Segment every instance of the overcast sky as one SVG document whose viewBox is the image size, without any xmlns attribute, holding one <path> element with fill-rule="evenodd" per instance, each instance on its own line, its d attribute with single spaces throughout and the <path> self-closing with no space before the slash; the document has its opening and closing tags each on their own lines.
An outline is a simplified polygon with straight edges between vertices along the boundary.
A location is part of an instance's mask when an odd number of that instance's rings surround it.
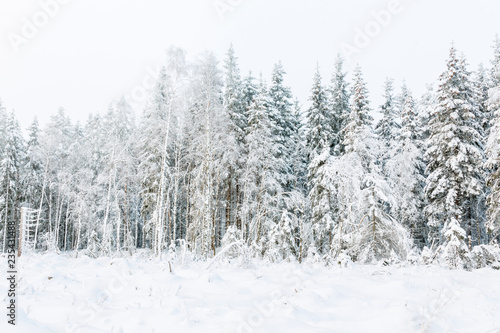
<svg viewBox="0 0 500 333">
<path fill-rule="evenodd" d="M 222 60 L 231 42 L 235 48 L 242 71 L 262 72 L 268 77 L 274 63 L 281 59 L 287 72 L 287 83 L 306 108 L 315 65 L 319 61 L 324 80 L 330 80 L 336 54 L 342 53 L 349 58 L 345 68 L 350 72 L 358 62 L 363 69 L 371 94 L 372 108 L 378 108 L 382 84 L 387 76 L 394 77 L 398 86 L 404 78 L 417 97 L 424 92 L 426 83 L 434 82 L 443 70 L 451 42 L 466 55 L 473 70 L 481 61 L 489 66 L 492 55 L 492 44 L 496 33 L 500 33 L 500 0 L 308 0 L 56 0 L 34 1 L 0 0 L 0 98 L 9 110 L 14 109 L 23 127 L 27 126 L 36 114 L 43 124 L 61 106 L 75 119 L 85 121 L 89 112 L 105 112 L 110 102 L 126 94 L 141 103 L 140 90 L 148 86 L 153 72 L 165 61 L 165 50 L 171 45 L 183 47 L 193 56 L 204 49 L 211 50 Z"/>
</svg>

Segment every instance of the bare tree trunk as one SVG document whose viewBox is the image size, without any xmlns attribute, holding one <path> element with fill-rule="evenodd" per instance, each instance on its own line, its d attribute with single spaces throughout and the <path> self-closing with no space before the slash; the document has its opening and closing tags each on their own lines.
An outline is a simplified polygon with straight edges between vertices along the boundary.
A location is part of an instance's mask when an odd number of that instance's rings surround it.
<svg viewBox="0 0 500 333">
<path fill-rule="evenodd" d="M 68 198 L 67 202 L 67 206 L 65 220 L 65 226 L 64 243 L 64 249 L 66 252 L 67 248 L 67 237 L 68 229 L 69 211 L 69 205 L 70 203 Z"/>
<path fill-rule="evenodd" d="M 47 158 L 45 169 L 44 178 L 42 188 L 41 195 L 37 217 L 35 229 L 34 244 L 35 250 L 36 248 L 38 237 L 38 232 L 41 215 L 43 206 L 43 201 L 44 197 L 48 171 L 49 163 L 49 159 Z"/>
</svg>

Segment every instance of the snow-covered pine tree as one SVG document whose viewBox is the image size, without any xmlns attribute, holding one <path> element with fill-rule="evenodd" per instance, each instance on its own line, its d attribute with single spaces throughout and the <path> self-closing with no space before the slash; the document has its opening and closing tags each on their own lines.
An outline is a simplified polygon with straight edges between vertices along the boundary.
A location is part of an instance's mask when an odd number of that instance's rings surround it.
<svg viewBox="0 0 500 333">
<path fill-rule="evenodd" d="M 450 223 L 445 226 L 443 230 L 444 244 L 438 248 L 437 253 L 442 264 L 452 269 L 470 268 L 471 264 L 470 257 L 470 250 L 467 245 L 466 234 L 465 230 L 461 227 L 456 219 L 452 219 Z"/>
<path fill-rule="evenodd" d="M 424 203 L 423 191 L 425 184 L 423 154 L 423 143 L 420 139 L 419 134 L 419 127 L 417 117 L 415 110 L 416 106 L 411 94 L 408 90 L 402 108 L 402 123 L 396 143 L 390 154 L 391 158 L 386 161 L 385 172 L 387 178 L 396 199 L 395 204 L 392 208 L 391 212 L 395 219 L 399 221 L 411 232 L 411 236 L 417 246 L 421 248 L 426 244 L 426 227 L 423 213 Z"/>
<path fill-rule="evenodd" d="M 294 171 L 302 172 L 304 170 L 294 170 L 294 167 L 300 167 L 301 149 L 300 124 L 299 113 L 295 111 L 290 88 L 284 84 L 285 70 L 279 61 L 273 69 L 269 91 L 269 114 L 278 118 L 270 119 L 276 131 L 272 134 L 278 153 L 275 157 L 277 165 L 282 167 L 277 173 L 280 184 L 281 192 L 278 198 L 278 203 L 277 207 L 278 213 L 277 219 L 269 237 L 276 254 L 280 254 L 281 259 L 285 259 L 290 253 L 297 254 L 296 244 L 299 237 L 299 218 L 305 202 L 303 188 L 298 182 L 298 175 Z"/>
<path fill-rule="evenodd" d="M 392 151 L 399 134 L 400 125 L 398 113 L 396 109 L 396 102 L 394 96 L 394 89 L 393 85 L 394 81 L 393 79 L 387 78 L 384 84 L 384 103 L 380 106 L 380 110 L 382 117 L 375 127 L 375 131 L 385 148 L 384 151 L 388 154 L 383 154 L 382 159 L 382 165 L 391 158 L 390 153 Z"/>
<path fill-rule="evenodd" d="M 489 171 L 487 181 L 489 189 L 489 194 L 487 199 L 488 209 L 488 219 L 486 225 L 487 241 L 499 240 L 500 232 L 500 151 L 500 64 L 497 73 L 497 86 L 489 90 L 488 111 L 492 116 L 491 125 L 486 147 L 486 161 L 485 168 Z"/>
<path fill-rule="evenodd" d="M 349 103 L 350 95 L 346 78 L 346 74 L 344 71 L 343 66 L 344 60 L 339 54 L 335 62 L 335 71 L 333 75 L 331 83 L 332 85 L 330 91 L 330 99 L 332 138 L 331 142 L 332 146 L 332 153 L 335 155 L 341 155 L 344 153 L 343 140 L 344 142 L 345 127 L 349 118 L 350 108 Z"/>
<path fill-rule="evenodd" d="M 43 195 L 44 187 L 44 168 L 42 158 L 40 152 L 40 145 L 39 138 L 40 130 L 37 118 L 35 117 L 28 129 L 28 140 L 26 146 L 26 156 L 24 161 L 21 184 L 22 183 L 23 196 L 22 194 L 24 202 L 34 209 L 38 209 L 37 218 L 42 216 L 42 208 L 40 204 Z M 35 241 L 35 249 L 37 245 Z M 37 233 L 38 229 L 34 231 Z M 37 238 L 38 234 L 34 237 Z"/>
<path fill-rule="evenodd" d="M 226 224 L 225 229 L 232 225 L 238 224 L 240 214 L 239 207 L 241 202 L 240 183 L 241 178 L 244 168 L 244 161 L 245 147 L 244 143 L 248 121 L 247 119 L 244 86 L 241 79 L 240 72 L 232 43 L 226 55 L 224 66 L 225 72 L 223 102 L 224 110 L 229 120 L 226 132 L 226 151 L 224 155 L 224 162 L 227 172 L 225 202 L 226 208 L 225 220 Z M 246 89 L 252 89 L 251 82 L 247 82 Z"/>
<path fill-rule="evenodd" d="M 332 237 L 332 232 L 334 220 L 333 213 L 333 205 L 329 186 L 324 174 L 325 170 L 323 166 L 327 163 L 330 156 L 331 142 L 333 137 L 331 116 L 328 104 L 327 94 L 322 85 L 319 66 L 317 66 L 313 81 L 313 85 L 310 98 L 311 106 L 307 112 L 307 122 L 308 130 L 306 140 L 306 145 L 309 158 L 308 174 L 309 202 L 309 211 L 311 224 L 313 233 L 314 247 L 322 254 L 328 253 Z"/>
<path fill-rule="evenodd" d="M 232 43 L 226 55 L 226 58 L 224 64 L 225 75 L 224 80 L 224 90 L 223 97 L 224 111 L 227 113 L 230 120 L 230 129 L 235 138 L 239 142 L 243 142 L 245 135 L 245 130 L 247 126 L 247 118 L 243 94 L 243 84 L 241 78 L 236 56 Z"/>
<path fill-rule="evenodd" d="M 362 262 L 373 262 L 374 260 L 395 258 L 404 259 L 411 246 L 408 231 L 383 210 L 383 206 L 387 203 L 393 203 L 390 188 L 383 176 L 378 161 L 382 145 L 373 131 L 368 98 L 368 91 L 362 75 L 361 69 L 357 67 L 354 73 L 353 93 L 351 99 L 351 110 L 349 122 L 346 128 L 345 145 L 345 155 L 331 159 L 327 174 L 333 187 L 334 197 L 340 213 L 334 233 L 333 256 L 338 256 L 343 252 Z"/>
<path fill-rule="evenodd" d="M 281 164 L 284 168 L 280 173 L 280 181 L 284 190 L 288 192 L 292 190 L 295 183 L 295 176 L 292 172 L 291 167 L 293 163 L 292 158 L 293 153 L 297 150 L 298 138 L 298 121 L 295 117 L 293 106 L 292 94 L 289 88 L 284 83 L 284 77 L 286 73 L 280 61 L 274 67 L 272 72 L 271 83 L 269 89 L 269 113 L 271 117 L 271 121 L 275 123 L 275 130 L 274 137 L 280 150 L 276 158 L 282 160 Z"/>
<path fill-rule="evenodd" d="M 354 70 L 354 81 L 351 98 L 350 105 L 351 112 L 350 113 L 349 121 L 345 129 L 345 135 L 344 144 L 346 153 L 359 152 L 357 145 L 360 141 L 360 140 L 367 131 L 372 132 L 371 128 L 371 124 L 373 120 L 372 116 L 370 114 L 370 110 L 368 96 L 368 90 L 364 81 L 362 72 L 359 66 Z"/>
<path fill-rule="evenodd" d="M 425 210 L 428 217 L 428 224 L 430 229 L 429 238 L 431 244 L 441 244 L 445 249 L 448 245 L 462 248 L 464 245 L 450 244 L 450 239 L 444 234 L 445 238 L 439 238 L 439 232 L 458 229 L 464 227 L 469 227 L 471 220 L 468 203 L 481 193 L 481 175 L 477 167 L 482 164 L 482 150 L 480 125 L 476 118 L 478 110 L 477 99 L 475 95 L 470 76 L 465 67 L 465 63 L 456 54 L 456 50 L 454 46 L 450 50 L 450 54 L 447 63 L 447 70 L 441 74 L 437 94 L 437 104 L 429 123 L 430 136 L 427 141 L 427 152 L 426 156 L 428 163 L 427 169 L 428 175 L 426 182 L 425 192 L 428 204 Z M 458 237 L 453 239 L 464 243 L 464 238 Z"/>
<path fill-rule="evenodd" d="M 376 126 L 374 131 L 382 145 L 381 154 L 379 158 L 380 167 L 384 175 L 389 176 L 390 171 L 386 169 L 386 163 L 393 159 L 399 135 L 400 127 L 400 117 L 401 111 L 398 104 L 403 104 L 394 97 L 394 80 L 390 78 L 386 78 L 384 85 L 384 95 L 383 93 L 384 102 L 380 107 L 380 111 L 382 117 Z M 391 214 L 391 207 L 385 205 L 384 209 L 386 213 Z M 403 94 L 406 94 L 406 87 L 404 84 L 403 89 Z"/>
<path fill-rule="evenodd" d="M 6 250 L 6 240 L 8 223 L 13 221 L 18 224 L 22 191 L 21 190 L 20 177 L 22 170 L 22 162 L 25 156 L 24 142 L 19 124 L 13 112 L 1 115 L 0 118 L 5 118 L 5 122 L 0 130 L 0 133 L 4 135 L 3 140 L 3 147 L 0 147 L 0 205 L 0 215 L 3 226 L 2 252 Z M 2 109 L 2 105 L 0 103 L 0 109 Z M 6 111 L 0 110 L 1 113 Z"/>
<path fill-rule="evenodd" d="M 477 87 L 477 83 L 474 81 L 473 74 L 467 70 L 468 65 L 464 55 L 460 56 L 460 68 L 465 74 L 466 79 L 464 86 L 464 93 L 471 106 L 470 112 L 473 113 L 471 117 L 466 119 L 466 125 L 474 132 L 478 134 L 478 138 L 470 139 L 480 152 L 480 158 L 477 162 L 480 167 L 476 167 L 474 175 L 478 183 L 478 192 L 474 189 L 468 191 L 466 202 L 464 204 L 465 211 L 464 222 L 467 239 L 469 243 L 469 247 L 481 244 L 484 232 L 484 224 L 486 219 L 484 212 L 486 196 L 485 172 L 482 167 L 485 161 L 484 150 L 485 137 L 484 126 L 486 119 L 481 103 L 481 92 Z"/>
<path fill-rule="evenodd" d="M 245 116 L 247 119 L 248 115 L 248 110 L 252 104 L 254 100 L 254 96 L 258 93 L 259 89 L 258 84 L 254 82 L 256 80 L 251 71 L 250 71 L 246 77 L 244 78 L 242 83 L 243 107 L 245 111 Z M 246 136 L 246 131 L 248 127 L 248 122 L 247 124 L 247 128 L 245 128 L 245 134 Z"/>
<path fill-rule="evenodd" d="M 274 137 L 275 126 L 269 114 L 269 95 L 262 77 L 259 88 L 248 111 L 248 126 L 246 139 L 247 153 L 246 167 L 243 179 L 243 192 L 242 221 L 244 234 L 243 238 L 262 256 L 269 248 L 269 242 L 270 230 L 275 226 L 281 215 L 277 208 L 279 199 L 283 191 L 279 177 L 279 173 L 282 168 L 280 161 L 277 157 L 281 148 Z"/>
<path fill-rule="evenodd" d="M 332 197 L 332 191 L 328 174 L 329 169 L 327 167 L 330 156 L 330 147 L 325 146 L 322 153 L 314 157 L 309 164 L 308 168 L 309 184 L 309 194 L 308 194 L 310 221 L 312 228 L 314 242 L 313 247 L 321 254 L 327 254 L 330 250 L 333 236 L 332 233 L 335 226 L 334 205 L 334 200 Z"/>
<path fill-rule="evenodd" d="M 23 178 L 22 182 L 23 186 L 23 197 L 26 202 L 29 203 L 31 207 L 35 207 L 38 204 L 37 199 L 41 194 L 41 187 L 43 175 L 43 163 L 40 159 L 39 149 L 40 145 L 39 140 L 39 131 L 40 133 L 38 119 L 35 117 L 28 129 L 28 139 L 26 147 L 26 160 L 24 161 L 23 172 Z"/>
<path fill-rule="evenodd" d="M 500 84 L 500 72 L 499 74 L 500 68 L 499 70 L 500 62 L 500 36 L 498 33 L 495 37 L 493 45 L 493 58 L 491 62 L 492 67 L 491 68 L 491 81 L 490 83 L 492 88 L 498 87 Z"/>
<path fill-rule="evenodd" d="M 486 69 L 481 62 L 475 74 L 474 80 L 476 92 L 478 97 L 478 100 L 480 111 L 483 116 L 482 126 L 485 136 L 487 136 L 489 132 L 490 128 L 490 123 L 492 122 L 493 114 L 490 113 L 488 109 L 488 101 L 489 97 L 488 92 L 491 86 L 490 78 Z"/>
<path fill-rule="evenodd" d="M 306 136 L 306 146 L 308 151 L 309 159 L 310 160 L 322 153 L 325 147 L 330 147 L 330 141 L 333 136 L 331 124 L 332 123 L 330 111 L 328 107 L 328 100 L 326 92 L 321 81 L 321 76 L 318 64 L 313 80 L 313 87 L 312 87 L 310 100 L 312 105 L 307 112 L 307 126 L 308 130 Z"/>
<path fill-rule="evenodd" d="M 428 84 L 426 87 L 426 91 L 421 97 L 417 104 L 417 114 L 418 132 L 418 136 L 424 143 L 428 138 L 430 134 L 429 131 L 429 126 L 428 126 L 431 114 L 432 114 L 435 107 L 436 102 L 436 98 L 434 90 L 433 85 Z M 425 143 L 423 149 L 425 155 L 426 145 L 425 147 Z"/>
</svg>

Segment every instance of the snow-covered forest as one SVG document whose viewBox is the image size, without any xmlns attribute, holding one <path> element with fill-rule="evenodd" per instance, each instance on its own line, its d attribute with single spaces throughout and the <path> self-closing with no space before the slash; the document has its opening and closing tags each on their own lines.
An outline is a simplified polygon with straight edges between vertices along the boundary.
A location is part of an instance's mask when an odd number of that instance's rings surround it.
<svg viewBox="0 0 500 333">
<path fill-rule="evenodd" d="M 185 249 L 198 259 L 208 259 L 220 254 L 229 257 L 258 257 L 272 262 L 304 260 L 329 264 L 351 261 L 360 263 L 401 262 L 437 263 L 452 268 L 500 267 L 500 127 L 500 40 L 496 38 L 492 53 L 478 69 L 470 68 L 464 55 L 452 45 L 447 59 L 443 59 L 442 74 L 423 96 L 414 96 L 409 86 L 396 87 L 392 78 L 385 82 L 382 106 L 370 103 L 369 84 L 364 80 L 362 66 L 348 74 L 340 55 L 335 61 L 335 73 L 322 73 L 320 67 L 305 80 L 312 80 L 308 103 L 299 103 L 287 85 L 286 69 L 278 61 L 267 81 L 259 72 L 241 73 L 236 52 L 231 46 L 223 60 L 206 51 L 190 62 L 182 49 L 171 47 L 142 114 L 136 115 L 125 98 L 112 103 L 104 114 L 91 114 L 85 124 L 74 122 L 61 107 L 43 127 L 35 119 L 27 130 L 21 129 L 14 111 L 6 110 L 0 102 L 0 241 L 5 252 L 8 221 L 21 221 L 21 206 L 33 210 L 33 227 L 25 238 L 27 250 L 39 252 L 71 252 L 97 257 L 149 249 L 157 256 Z"/>
</svg>

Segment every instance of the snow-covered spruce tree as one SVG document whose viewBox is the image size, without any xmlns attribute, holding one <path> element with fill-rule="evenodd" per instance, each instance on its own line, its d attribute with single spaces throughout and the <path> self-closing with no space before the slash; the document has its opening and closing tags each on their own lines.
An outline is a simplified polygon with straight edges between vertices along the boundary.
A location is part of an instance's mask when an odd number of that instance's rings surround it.
<svg viewBox="0 0 500 333">
<path fill-rule="evenodd" d="M 401 111 L 398 111 L 398 102 L 394 96 L 394 92 L 393 79 L 387 78 L 384 84 L 384 95 L 383 93 L 384 103 L 380 106 L 380 110 L 382 117 L 375 127 L 375 132 L 382 146 L 381 154 L 379 158 L 380 167 L 384 175 L 388 176 L 389 172 L 386 168 L 386 163 L 394 158 L 395 148 L 399 136 L 400 126 L 400 116 Z M 391 214 L 391 207 L 387 205 L 383 207 L 386 213 Z"/>
<path fill-rule="evenodd" d="M 5 117 L 5 122 L 0 130 L 0 133 L 4 135 L 3 140 L 3 147 L 0 147 L 0 190 L 0 214 L 3 227 L 2 251 L 6 250 L 6 240 L 8 223 L 13 221 L 17 224 L 20 217 L 19 213 L 22 193 L 20 183 L 21 170 L 25 152 L 24 142 L 19 124 L 13 112 L 8 113 L 10 114 L 0 116 L 0 119 Z M 0 110 L 2 106 L 0 103 Z"/>
<path fill-rule="evenodd" d="M 321 154 L 315 156 L 309 164 L 309 192 L 308 196 L 310 208 L 309 212 L 313 235 L 313 247 L 321 254 L 325 254 L 329 253 L 333 236 L 332 234 L 335 223 L 335 217 L 334 202 L 332 196 L 332 191 L 328 174 L 329 169 L 326 167 L 330 157 L 330 148 L 326 146 Z"/>
<path fill-rule="evenodd" d="M 276 124 L 274 136 L 277 141 L 278 146 L 282 149 L 275 158 L 281 159 L 284 169 L 280 171 L 280 181 L 284 190 L 287 192 L 293 190 L 294 184 L 296 183 L 295 176 L 292 172 L 291 166 L 293 165 L 292 157 L 297 148 L 299 140 L 298 136 L 299 130 L 299 122 L 293 109 L 293 103 L 292 94 L 289 88 L 284 83 L 284 77 L 286 73 L 280 61 L 273 68 L 270 87 L 269 88 L 269 102 L 270 116 L 276 117 L 276 119 L 270 119 Z"/>
<path fill-rule="evenodd" d="M 258 254 L 262 255 L 269 249 L 269 232 L 274 227 L 280 216 L 278 201 L 283 192 L 278 173 L 283 169 L 277 156 L 281 149 L 273 135 L 275 125 L 269 114 L 269 98 L 265 84 L 261 78 L 260 86 L 248 111 L 248 126 L 246 139 L 247 153 L 246 167 L 243 179 L 243 195 L 242 218 L 244 238 Z"/>
<path fill-rule="evenodd" d="M 488 104 L 489 113 L 493 115 L 490 131 L 487 142 L 486 149 L 486 161 L 485 168 L 489 171 L 487 181 L 488 186 L 490 191 L 487 199 L 488 207 L 488 219 L 486 225 L 487 241 L 499 240 L 500 230 L 500 149 L 500 61 L 496 72 L 498 85 L 490 90 Z"/>
<path fill-rule="evenodd" d="M 436 98 L 433 86 L 429 84 L 426 87 L 426 92 L 422 95 L 417 104 L 417 114 L 418 132 L 418 136 L 424 143 L 430 135 L 428 126 L 431 115 L 432 114 L 436 104 Z M 423 148 L 425 157 L 426 145 L 425 147 L 425 143 Z"/>
<path fill-rule="evenodd" d="M 292 171 L 295 176 L 295 181 L 294 188 L 296 196 L 292 196 L 292 198 L 296 198 L 295 203 L 293 206 L 293 217 L 298 219 L 299 226 L 297 234 L 298 240 L 294 240 L 298 243 L 298 248 L 297 259 L 301 262 L 309 244 L 308 237 L 309 233 L 305 224 L 306 214 L 308 208 L 307 197 L 307 176 L 308 168 L 307 151 L 305 138 L 306 126 L 305 116 L 302 112 L 299 102 L 296 99 L 294 109 L 295 118 L 298 123 L 298 132 L 296 133 L 297 143 L 297 147 L 292 156 Z"/>
<path fill-rule="evenodd" d="M 40 130 L 37 118 L 35 117 L 28 129 L 28 139 L 26 145 L 26 156 L 23 167 L 23 178 L 22 176 L 23 195 L 24 201 L 30 205 L 33 208 L 37 207 L 38 201 L 41 195 L 42 182 L 43 176 L 43 163 L 40 158 L 39 147 L 40 149 L 39 134 Z"/>
<path fill-rule="evenodd" d="M 470 141 L 479 140 L 474 142 L 481 154 L 479 162 L 480 167 L 476 168 L 475 176 L 478 182 L 479 189 L 479 193 L 469 194 L 464 205 L 465 210 L 464 223 L 467 239 L 469 243 L 469 247 L 481 244 L 484 233 L 485 213 L 484 215 L 486 185 L 485 182 L 485 173 L 482 167 L 485 161 L 484 154 L 484 148 L 485 136 L 484 129 L 485 117 L 484 110 L 481 106 L 481 96 L 476 83 L 473 78 L 471 73 L 467 70 L 467 63 L 465 57 L 461 55 L 460 60 L 460 67 L 465 74 L 468 80 L 464 86 L 464 91 L 472 107 L 470 110 L 472 117 L 466 119 L 466 125 L 479 134 L 479 137 Z"/>
<path fill-rule="evenodd" d="M 338 159 L 332 161 L 332 170 L 339 170 L 338 165 L 351 165 L 349 172 L 357 176 L 353 183 L 360 186 L 355 196 L 350 198 L 342 198 L 346 201 L 339 202 L 340 209 L 352 209 L 348 222 L 343 224 L 347 232 L 344 242 L 347 252 L 351 257 L 362 262 L 372 262 L 382 259 L 404 259 L 411 248 L 411 243 L 408 232 L 402 225 L 383 210 L 383 206 L 388 202 L 393 203 L 390 188 L 383 176 L 377 161 L 380 155 L 381 143 L 373 132 L 371 125 L 372 121 L 369 107 L 368 92 L 359 66 L 354 73 L 355 78 L 351 103 L 350 121 L 346 128 L 345 146 L 346 154 Z M 335 188 L 345 188 L 341 183 Z"/>
<path fill-rule="evenodd" d="M 484 150 L 487 143 L 487 139 L 489 134 L 493 116 L 489 111 L 488 104 L 489 97 L 488 93 L 490 82 L 489 72 L 480 64 L 477 71 L 472 75 L 473 86 L 477 107 L 475 118 L 479 124 L 479 129 L 482 139 L 482 149 Z M 487 184 L 487 180 L 489 176 L 489 171 L 484 164 L 480 167 L 481 175 L 481 193 L 471 201 L 469 210 L 472 220 L 470 224 L 472 241 L 473 246 L 486 243 L 486 235 L 485 224 L 487 220 L 487 198 L 489 194 L 489 190 Z M 483 162 L 485 162 L 485 156 L 483 156 Z"/>
<path fill-rule="evenodd" d="M 332 250 L 332 256 L 337 257 L 343 252 L 348 254 L 351 258 L 356 259 L 359 254 L 360 236 L 359 229 L 362 222 L 367 222 L 364 218 L 365 213 L 361 207 L 367 185 L 365 181 L 366 176 L 370 171 L 371 166 L 375 167 L 374 163 L 380 147 L 371 127 L 373 119 L 370 114 L 367 88 L 363 78 L 360 66 L 355 69 L 350 104 L 350 112 L 348 121 L 345 127 L 344 142 L 345 154 L 331 160 L 329 170 L 325 172 L 329 176 L 331 185 L 334 190 L 334 198 L 337 216 L 335 218 L 338 222 L 334 231 Z"/>
<path fill-rule="evenodd" d="M 483 115 L 482 127 L 486 137 L 489 133 L 490 128 L 494 115 L 489 112 L 488 105 L 488 101 L 489 97 L 488 92 L 491 87 L 491 81 L 488 72 L 481 62 L 475 74 L 474 81 L 477 92 L 478 100 L 480 111 Z"/>
<path fill-rule="evenodd" d="M 333 204 L 327 178 L 325 178 L 323 165 L 327 162 L 330 156 L 330 141 L 333 136 L 331 124 L 330 112 L 326 93 L 321 82 L 321 77 L 318 65 L 313 80 L 313 85 L 310 100 L 312 105 L 307 112 L 307 122 L 308 130 L 306 140 L 306 146 L 309 157 L 308 176 L 308 185 L 309 191 L 308 195 L 310 220 L 312 227 L 314 243 L 316 250 L 323 254 L 328 252 L 330 248 L 334 218 L 333 213 Z"/>
<path fill-rule="evenodd" d="M 269 237 L 271 241 L 271 250 L 275 252 L 272 256 L 273 260 L 284 259 L 291 254 L 297 255 L 297 241 L 299 237 L 299 220 L 304 204 L 305 198 L 295 172 L 294 168 L 299 166 L 294 159 L 300 159 L 301 142 L 299 113 L 295 112 L 290 89 L 284 83 L 285 70 L 279 61 L 273 69 L 269 93 L 269 114 L 277 119 L 269 118 L 274 127 L 273 139 L 278 149 L 276 157 L 277 165 L 281 167 L 277 175 L 282 190 L 278 198 L 277 209 L 279 213 L 277 219 Z"/>
<path fill-rule="evenodd" d="M 387 78 L 384 84 L 384 102 L 380 107 L 382 117 L 375 127 L 375 132 L 378 136 L 384 146 L 384 152 L 382 158 L 382 165 L 391 158 L 390 154 L 393 150 L 396 141 L 399 135 L 399 131 L 400 127 L 398 113 L 396 109 L 396 102 L 394 98 L 394 94 L 393 79 Z"/>
<path fill-rule="evenodd" d="M 444 240 L 444 245 L 438 248 L 438 252 L 439 258 L 442 264 L 452 269 L 470 268 L 471 266 L 469 247 L 467 245 L 466 238 L 466 234 L 463 228 L 461 227 L 456 219 L 452 219 L 450 223 L 445 226 L 443 230 Z"/>
<path fill-rule="evenodd" d="M 258 84 L 255 82 L 256 80 L 251 71 L 250 71 L 247 76 L 243 79 L 242 86 L 242 91 L 243 107 L 245 111 L 245 116 L 247 119 L 248 115 L 248 110 L 252 104 L 254 100 L 254 96 L 258 93 L 259 89 Z M 246 128 L 245 130 L 245 136 L 246 134 Z M 248 122 L 247 125 L 248 127 Z"/>
<path fill-rule="evenodd" d="M 406 98 L 403 104 L 402 111 L 402 125 L 397 139 L 390 153 L 391 158 L 386 161 L 385 168 L 385 173 L 394 195 L 398 199 L 394 201 L 395 205 L 392 209 L 391 212 L 395 219 L 399 221 L 411 232 L 411 236 L 417 246 L 421 248 L 426 244 L 426 227 L 423 213 L 424 203 L 423 191 L 425 184 L 423 154 L 423 143 L 420 139 L 419 134 L 419 129 L 415 107 L 415 103 L 412 97 L 411 92 L 407 91 Z"/>
<path fill-rule="evenodd" d="M 428 205 L 425 209 L 428 219 L 428 224 L 430 229 L 429 242 L 434 245 L 441 245 L 437 253 L 448 253 L 447 247 L 463 248 L 465 244 L 464 236 L 452 238 L 445 236 L 451 232 L 461 234 L 466 232 L 459 228 L 470 227 L 471 219 L 469 212 L 470 202 L 481 193 L 481 175 L 478 168 L 482 163 L 481 128 L 476 116 L 478 111 L 477 101 L 469 74 L 466 69 L 464 62 L 457 57 L 455 48 L 452 46 L 447 64 L 447 70 L 441 74 L 437 94 L 437 104 L 429 123 L 430 136 L 427 141 L 427 152 L 426 156 L 428 163 L 427 169 L 428 175 L 425 189 Z M 467 256 L 463 252 L 463 257 L 454 259 L 465 262 Z M 444 239 L 438 237 L 441 231 Z M 458 240 L 462 244 L 455 244 Z"/>
<path fill-rule="evenodd" d="M 309 160 L 310 160 L 322 153 L 325 147 L 330 147 L 330 140 L 332 139 L 333 135 L 331 124 L 332 123 L 330 111 L 328 107 L 328 98 L 321 81 L 321 75 L 319 70 L 319 66 L 317 66 L 313 81 L 313 85 L 310 98 L 311 106 L 307 111 L 307 124 L 308 130 L 306 136 L 306 146 L 308 150 Z"/>
<path fill-rule="evenodd" d="M 42 206 L 40 205 L 44 189 L 44 170 L 42 158 L 40 152 L 40 144 L 39 140 L 40 130 L 37 118 L 35 117 L 28 129 L 28 139 L 26 145 L 26 155 L 23 164 L 23 168 L 21 181 L 23 201 L 33 209 L 39 209 L 37 216 L 37 221 L 42 215 Z M 35 240 L 38 236 L 38 231 L 35 225 L 35 231 L 36 235 L 34 237 L 35 249 L 37 245 Z"/>
<path fill-rule="evenodd" d="M 225 229 L 232 225 L 238 224 L 240 214 L 239 210 L 241 201 L 240 184 L 241 177 L 244 169 L 244 164 L 245 144 L 244 146 L 245 132 L 248 123 L 246 111 L 247 107 L 245 102 L 244 87 L 241 78 L 236 56 L 232 44 L 227 53 L 224 68 L 225 72 L 223 102 L 224 110 L 229 120 L 228 126 L 226 130 L 226 151 L 224 155 L 224 162 L 227 172 L 225 200 L 226 210 L 225 220 L 226 224 Z M 251 89 L 251 82 L 246 89 Z"/>
<path fill-rule="evenodd" d="M 341 155 L 344 153 L 343 140 L 344 142 L 345 127 L 349 118 L 350 109 L 349 103 L 350 95 L 346 78 L 346 74 L 344 71 L 343 66 L 344 60 L 339 54 L 335 62 L 335 70 L 331 82 L 330 97 L 331 123 L 332 132 L 331 147 L 333 155 Z"/>
<path fill-rule="evenodd" d="M 493 46 L 493 58 L 491 62 L 492 67 L 491 68 L 491 79 L 490 83 L 492 88 L 498 87 L 500 84 L 500 75 L 498 72 L 498 66 L 500 66 L 500 35 L 497 34 L 494 41 Z"/>
</svg>

